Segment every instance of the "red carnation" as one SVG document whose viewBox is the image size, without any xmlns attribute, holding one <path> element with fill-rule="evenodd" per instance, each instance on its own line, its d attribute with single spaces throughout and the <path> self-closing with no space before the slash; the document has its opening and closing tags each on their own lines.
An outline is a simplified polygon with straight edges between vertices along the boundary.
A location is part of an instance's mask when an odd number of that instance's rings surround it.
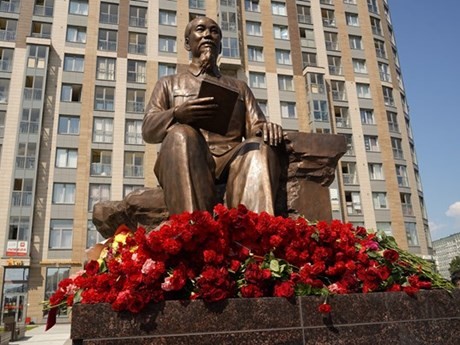
<svg viewBox="0 0 460 345">
<path fill-rule="evenodd" d="M 283 281 L 285 282 L 280 282 L 275 285 L 273 295 L 276 297 L 282 297 L 289 298 L 293 297 L 295 292 L 294 288 L 294 284 L 290 281 Z"/>
<path fill-rule="evenodd" d="M 330 313 L 332 309 L 330 305 L 328 303 L 324 303 L 322 304 L 318 307 L 318 311 L 321 313 L 325 314 L 329 314 Z"/>
<path fill-rule="evenodd" d="M 99 271 L 99 266 L 100 268 L 98 261 L 92 260 L 86 264 L 85 269 L 86 273 L 88 276 L 92 276 L 96 275 Z"/>
<path fill-rule="evenodd" d="M 241 288 L 241 293 L 242 297 L 249 298 L 254 298 L 263 297 L 263 291 L 257 286 L 253 284 L 248 284 L 242 287 Z"/>
<path fill-rule="evenodd" d="M 386 249 L 383 253 L 383 257 L 388 261 L 394 263 L 392 262 L 396 262 L 399 258 L 399 256 L 398 252 L 392 249 Z"/>
</svg>

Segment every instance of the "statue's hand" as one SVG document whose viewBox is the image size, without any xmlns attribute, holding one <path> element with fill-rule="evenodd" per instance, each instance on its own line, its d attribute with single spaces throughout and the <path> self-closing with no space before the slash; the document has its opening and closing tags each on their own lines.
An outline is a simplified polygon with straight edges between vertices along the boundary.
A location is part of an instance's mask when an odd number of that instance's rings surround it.
<svg viewBox="0 0 460 345">
<path fill-rule="evenodd" d="M 275 123 L 267 122 L 263 124 L 262 131 L 262 136 L 264 141 L 271 146 L 276 146 L 280 144 L 283 140 L 283 131 L 281 126 Z"/>
<path fill-rule="evenodd" d="M 186 124 L 192 124 L 196 121 L 206 119 L 213 117 L 216 113 L 218 106 L 214 101 L 214 97 L 204 97 L 199 99 L 188 100 L 175 108 L 173 114 L 176 119 L 179 123 Z"/>
</svg>

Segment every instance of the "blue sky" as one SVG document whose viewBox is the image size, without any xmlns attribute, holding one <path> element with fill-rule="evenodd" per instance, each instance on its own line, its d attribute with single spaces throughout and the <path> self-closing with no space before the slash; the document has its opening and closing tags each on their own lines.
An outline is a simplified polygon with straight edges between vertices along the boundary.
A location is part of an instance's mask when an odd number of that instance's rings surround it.
<svg viewBox="0 0 460 345">
<path fill-rule="evenodd" d="M 390 9 L 406 91 L 419 166 L 432 236 L 433 240 L 460 232 L 460 28 L 457 16 L 460 12 L 460 0 L 431 1 L 427 0 L 389 0 Z"/>
</svg>

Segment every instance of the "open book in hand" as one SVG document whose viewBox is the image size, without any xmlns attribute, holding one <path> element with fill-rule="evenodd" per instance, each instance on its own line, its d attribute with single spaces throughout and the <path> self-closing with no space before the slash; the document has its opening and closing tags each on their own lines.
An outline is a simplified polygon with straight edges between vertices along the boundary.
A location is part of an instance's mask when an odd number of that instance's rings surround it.
<svg viewBox="0 0 460 345">
<path fill-rule="evenodd" d="M 196 127 L 222 135 L 226 135 L 229 124 L 239 94 L 238 90 L 222 83 L 209 79 L 203 79 L 199 92 L 198 98 L 207 97 L 214 97 L 214 101 L 218 106 L 215 116 L 203 120 L 199 120 L 194 123 Z"/>
</svg>

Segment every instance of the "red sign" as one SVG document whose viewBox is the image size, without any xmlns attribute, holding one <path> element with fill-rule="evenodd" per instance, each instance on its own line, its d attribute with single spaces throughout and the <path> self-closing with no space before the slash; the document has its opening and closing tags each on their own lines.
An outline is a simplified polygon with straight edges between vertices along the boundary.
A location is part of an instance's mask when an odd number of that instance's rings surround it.
<svg viewBox="0 0 460 345">
<path fill-rule="evenodd" d="M 28 252 L 28 250 L 27 241 L 19 241 L 11 240 L 7 242 L 6 256 L 27 256 Z"/>
</svg>

